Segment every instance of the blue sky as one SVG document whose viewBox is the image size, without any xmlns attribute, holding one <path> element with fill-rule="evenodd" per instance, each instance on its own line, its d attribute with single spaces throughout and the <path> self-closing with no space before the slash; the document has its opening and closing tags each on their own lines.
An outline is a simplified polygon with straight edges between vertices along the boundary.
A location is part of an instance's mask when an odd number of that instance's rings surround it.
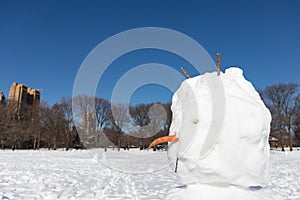
<svg viewBox="0 0 300 200">
<path fill-rule="evenodd" d="M 57 102 L 63 97 L 71 97 L 75 77 L 80 65 L 91 50 L 104 40 L 120 32 L 139 27 L 163 27 L 182 32 L 199 42 L 216 61 L 216 52 L 222 52 L 222 67 L 239 66 L 244 70 L 245 77 L 252 82 L 257 89 L 263 89 L 265 86 L 282 82 L 292 82 L 299 83 L 300 64 L 300 2 L 296 0 L 282 1 L 168 1 L 70 1 L 10 1 L 0 0 L 0 90 L 8 96 L 9 87 L 14 82 L 24 83 L 30 87 L 41 89 L 42 100 L 46 101 L 50 104 Z M 145 50 L 130 53 L 117 59 L 106 72 L 105 78 L 101 80 L 97 92 L 97 96 L 109 99 L 115 82 L 128 70 L 140 64 L 152 62 L 163 63 L 179 71 L 181 66 L 186 66 L 192 75 L 196 75 L 185 61 L 171 54 L 156 50 Z M 147 85 L 137 90 L 132 97 L 131 104 L 158 101 L 171 101 L 172 92 L 156 85 Z"/>
</svg>

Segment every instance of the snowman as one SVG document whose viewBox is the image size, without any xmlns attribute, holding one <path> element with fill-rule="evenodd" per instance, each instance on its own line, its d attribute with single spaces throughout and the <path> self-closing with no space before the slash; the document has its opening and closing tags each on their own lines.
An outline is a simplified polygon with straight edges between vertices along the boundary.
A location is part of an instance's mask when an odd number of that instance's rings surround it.
<svg viewBox="0 0 300 200">
<path fill-rule="evenodd" d="M 163 142 L 169 142 L 168 155 L 170 165 L 176 174 L 181 186 L 173 189 L 166 195 L 165 199 L 191 200 L 195 199 L 200 200 L 252 200 L 275 199 L 276 198 L 267 187 L 269 151 L 270 149 L 268 141 L 271 119 L 271 114 L 250 82 L 245 79 L 241 69 L 235 67 L 226 69 L 225 73 L 220 73 L 214 72 L 205 74 L 185 80 L 174 94 L 171 107 L 173 115 L 169 136 L 157 139 L 150 146 Z"/>
</svg>

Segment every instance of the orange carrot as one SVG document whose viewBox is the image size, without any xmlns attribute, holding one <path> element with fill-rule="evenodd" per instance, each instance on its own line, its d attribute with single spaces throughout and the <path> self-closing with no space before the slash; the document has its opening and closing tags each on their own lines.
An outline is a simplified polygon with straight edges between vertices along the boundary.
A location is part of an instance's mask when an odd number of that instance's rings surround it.
<svg viewBox="0 0 300 200">
<path fill-rule="evenodd" d="M 178 141 L 178 137 L 177 139 L 176 135 L 170 135 L 172 136 L 167 136 L 159 138 L 155 140 L 150 144 L 148 148 L 150 148 L 154 146 L 155 145 L 166 142 L 176 142 Z"/>
</svg>

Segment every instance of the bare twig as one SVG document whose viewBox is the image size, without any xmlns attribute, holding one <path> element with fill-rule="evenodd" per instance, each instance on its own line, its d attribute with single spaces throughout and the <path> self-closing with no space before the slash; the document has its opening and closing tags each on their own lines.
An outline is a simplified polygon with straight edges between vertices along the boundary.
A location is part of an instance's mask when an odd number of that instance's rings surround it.
<svg viewBox="0 0 300 200">
<path fill-rule="evenodd" d="M 221 58 L 221 54 L 219 53 L 217 53 L 218 61 L 218 68 L 217 75 L 220 76 L 221 66 L 220 60 Z"/>
<path fill-rule="evenodd" d="M 182 66 L 181 70 L 184 74 L 186 77 L 187 78 L 188 78 L 189 80 L 190 76 L 184 68 Z"/>
</svg>

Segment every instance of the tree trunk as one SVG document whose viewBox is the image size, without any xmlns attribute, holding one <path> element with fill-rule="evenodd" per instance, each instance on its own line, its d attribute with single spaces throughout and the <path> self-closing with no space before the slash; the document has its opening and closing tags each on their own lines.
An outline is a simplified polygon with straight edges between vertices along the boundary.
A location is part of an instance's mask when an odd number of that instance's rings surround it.
<svg viewBox="0 0 300 200">
<path fill-rule="evenodd" d="M 33 149 L 36 150 L 37 140 L 37 136 L 35 134 L 34 137 Z"/>
<path fill-rule="evenodd" d="M 40 145 L 41 133 L 39 131 L 38 135 L 37 144 L 37 149 L 40 149 Z"/>
<path fill-rule="evenodd" d="M 293 151 L 292 143 L 291 130 L 291 125 L 290 121 L 291 121 L 289 118 L 288 127 L 288 135 L 289 143 L 290 151 Z"/>
<path fill-rule="evenodd" d="M 289 135 L 289 143 L 290 151 L 293 151 L 292 140 L 290 133 Z"/>
<path fill-rule="evenodd" d="M 140 138 L 140 150 L 143 150 L 144 146 L 143 148 L 143 138 Z"/>
<path fill-rule="evenodd" d="M 57 148 L 57 140 L 58 139 L 54 138 L 53 143 L 53 150 L 56 150 Z"/>
<path fill-rule="evenodd" d="M 285 151 L 284 146 L 284 140 L 283 133 L 281 130 L 280 135 L 280 140 L 282 151 Z"/>
<path fill-rule="evenodd" d="M 118 150 L 120 150 L 121 143 L 121 139 L 119 134 L 118 136 Z"/>
<path fill-rule="evenodd" d="M 66 151 L 69 150 L 70 146 L 70 133 L 67 129 L 66 133 L 67 135 L 67 142 Z"/>
</svg>

